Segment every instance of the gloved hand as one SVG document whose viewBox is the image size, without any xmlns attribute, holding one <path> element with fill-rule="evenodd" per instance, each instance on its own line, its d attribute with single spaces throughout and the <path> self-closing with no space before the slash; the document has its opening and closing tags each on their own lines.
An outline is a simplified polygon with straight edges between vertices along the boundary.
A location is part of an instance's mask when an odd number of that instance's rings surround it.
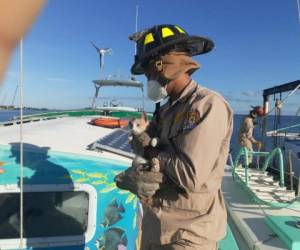
<svg viewBox="0 0 300 250">
<path fill-rule="evenodd" d="M 158 189 L 160 189 L 160 185 L 164 182 L 164 177 L 162 173 L 158 172 L 154 172 L 150 171 L 150 167 L 146 161 L 143 162 L 136 159 L 132 162 L 132 167 L 129 168 L 115 177 L 115 180 L 117 187 L 127 190 L 135 194 L 140 198 L 147 198 L 153 196 Z"/>
<path fill-rule="evenodd" d="M 263 143 L 259 141 L 256 141 L 256 145 L 259 151 L 263 146 Z"/>
</svg>

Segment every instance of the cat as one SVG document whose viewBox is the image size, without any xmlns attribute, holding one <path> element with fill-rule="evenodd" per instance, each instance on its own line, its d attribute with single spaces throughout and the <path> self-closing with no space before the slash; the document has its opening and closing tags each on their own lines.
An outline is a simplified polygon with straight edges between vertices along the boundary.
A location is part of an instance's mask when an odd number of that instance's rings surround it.
<svg viewBox="0 0 300 250">
<path fill-rule="evenodd" d="M 147 116 L 145 112 L 143 112 L 140 118 L 134 118 L 129 121 L 129 128 L 131 129 L 131 133 L 129 137 L 129 141 L 132 147 L 133 151 L 137 156 L 136 161 L 141 163 L 141 165 L 147 165 L 143 158 L 150 162 L 150 167 L 149 171 L 160 172 L 159 161 L 157 157 L 158 153 L 158 147 L 159 141 L 158 137 L 152 137 L 146 132 L 149 126 L 149 122 Z"/>
</svg>

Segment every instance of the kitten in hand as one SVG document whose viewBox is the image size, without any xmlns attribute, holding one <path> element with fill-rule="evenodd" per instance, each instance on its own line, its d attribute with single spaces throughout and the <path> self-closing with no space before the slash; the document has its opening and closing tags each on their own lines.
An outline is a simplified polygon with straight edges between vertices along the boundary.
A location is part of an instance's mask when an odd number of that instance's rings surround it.
<svg viewBox="0 0 300 250">
<path fill-rule="evenodd" d="M 149 124 L 146 113 L 143 112 L 140 118 L 134 118 L 129 121 L 129 126 L 131 130 L 131 134 L 129 137 L 129 143 L 130 143 L 134 153 L 137 155 L 136 161 L 141 165 L 145 167 L 148 160 L 150 164 L 150 169 L 142 169 L 148 171 L 159 172 L 160 170 L 159 161 L 157 157 L 158 153 L 159 138 L 149 134 L 147 131 Z"/>
</svg>

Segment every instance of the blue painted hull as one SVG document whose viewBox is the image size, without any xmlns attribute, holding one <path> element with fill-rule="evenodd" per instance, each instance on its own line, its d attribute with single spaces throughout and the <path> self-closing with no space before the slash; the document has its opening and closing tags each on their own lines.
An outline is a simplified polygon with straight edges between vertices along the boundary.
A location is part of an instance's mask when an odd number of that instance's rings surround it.
<svg viewBox="0 0 300 250">
<path fill-rule="evenodd" d="M 82 185 L 87 186 L 92 190 L 96 201 L 94 207 L 91 211 L 96 210 L 95 215 L 92 219 L 89 218 L 88 224 L 92 226 L 93 233 L 88 236 L 89 240 L 86 239 L 87 235 L 78 236 L 78 240 L 74 240 L 74 246 L 64 246 L 48 247 L 39 247 L 29 242 L 26 249 L 39 249 L 86 250 L 103 249 L 112 250 L 125 249 L 132 250 L 136 248 L 136 241 L 138 233 L 138 225 L 137 212 L 139 208 L 137 198 L 129 192 L 117 189 L 114 183 L 114 176 L 128 167 L 126 163 L 107 159 L 55 152 L 51 152 L 46 148 L 30 148 L 25 145 L 24 162 L 24 187 L 33 187 L 36 185 L 55 185 L 78 186 Z M 19 173 L 18 144 L 11 147 L 0 147 L 0 158 L 3 163 L 1 167 L 3 173 L 0 176 L 0 186 L 19 184 Z M 109 214 L 110 218 L 107 218 L 108 208 L 112 203 L 115 204 L 115 214 Z M 77 243 L 83 240 L 84 244 Z M 51 236 L 47 239 L 51 241 Z M 73 244 L 71 240 L 69 245 Z"/>
</svg>

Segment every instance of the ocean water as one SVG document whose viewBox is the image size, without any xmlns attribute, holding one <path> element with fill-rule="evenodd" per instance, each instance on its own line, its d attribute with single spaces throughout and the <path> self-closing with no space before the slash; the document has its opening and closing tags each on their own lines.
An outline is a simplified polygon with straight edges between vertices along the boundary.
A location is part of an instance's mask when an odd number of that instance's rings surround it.
<svg viewBox="0 0 300 250">
<path fill-rule="evenodd" d="M 0 122 L 8 121 L 14 119 L 14 117 L 19 117 L 20 115 L 20 111 L 18 110 L 0 110 Z M 37 114 L 40 113 L 49 112 L 49 110 L 45 111 L 39 110 L 24 110 L 23 113 L 25 115 Z"/>
<path fill-rule="evenodd" d="M 246 115 L 234 115 L 234 127 L 231 142 L 231 152 L 234 157 L 237 153 L 239 149 L 238 140 L 238 136 L 240 125 L 243 120 L 245 116 Z M 281 118 L 277 128 L 285 128 L 296 124 L 300 124 L 300 116 L 281 116 Z M 262 120 L 258 118 L 258 123 L 255 128 L 254 131 L 254 137 L 256 140 L 263 141 L 262 134 Z M 266 131 L 270 131 L 275 130 L 274 124 L 275 118 L 274 116 L 268 116 L 267 121 L 267 127 Z M 288 132 L 300 132 L 300 125 L 299 127 L 291 128 L 285 131 Z M 267 142 L 270 146 L 273 142 L 271 138 L 267 138 Z"/>
</svg>

